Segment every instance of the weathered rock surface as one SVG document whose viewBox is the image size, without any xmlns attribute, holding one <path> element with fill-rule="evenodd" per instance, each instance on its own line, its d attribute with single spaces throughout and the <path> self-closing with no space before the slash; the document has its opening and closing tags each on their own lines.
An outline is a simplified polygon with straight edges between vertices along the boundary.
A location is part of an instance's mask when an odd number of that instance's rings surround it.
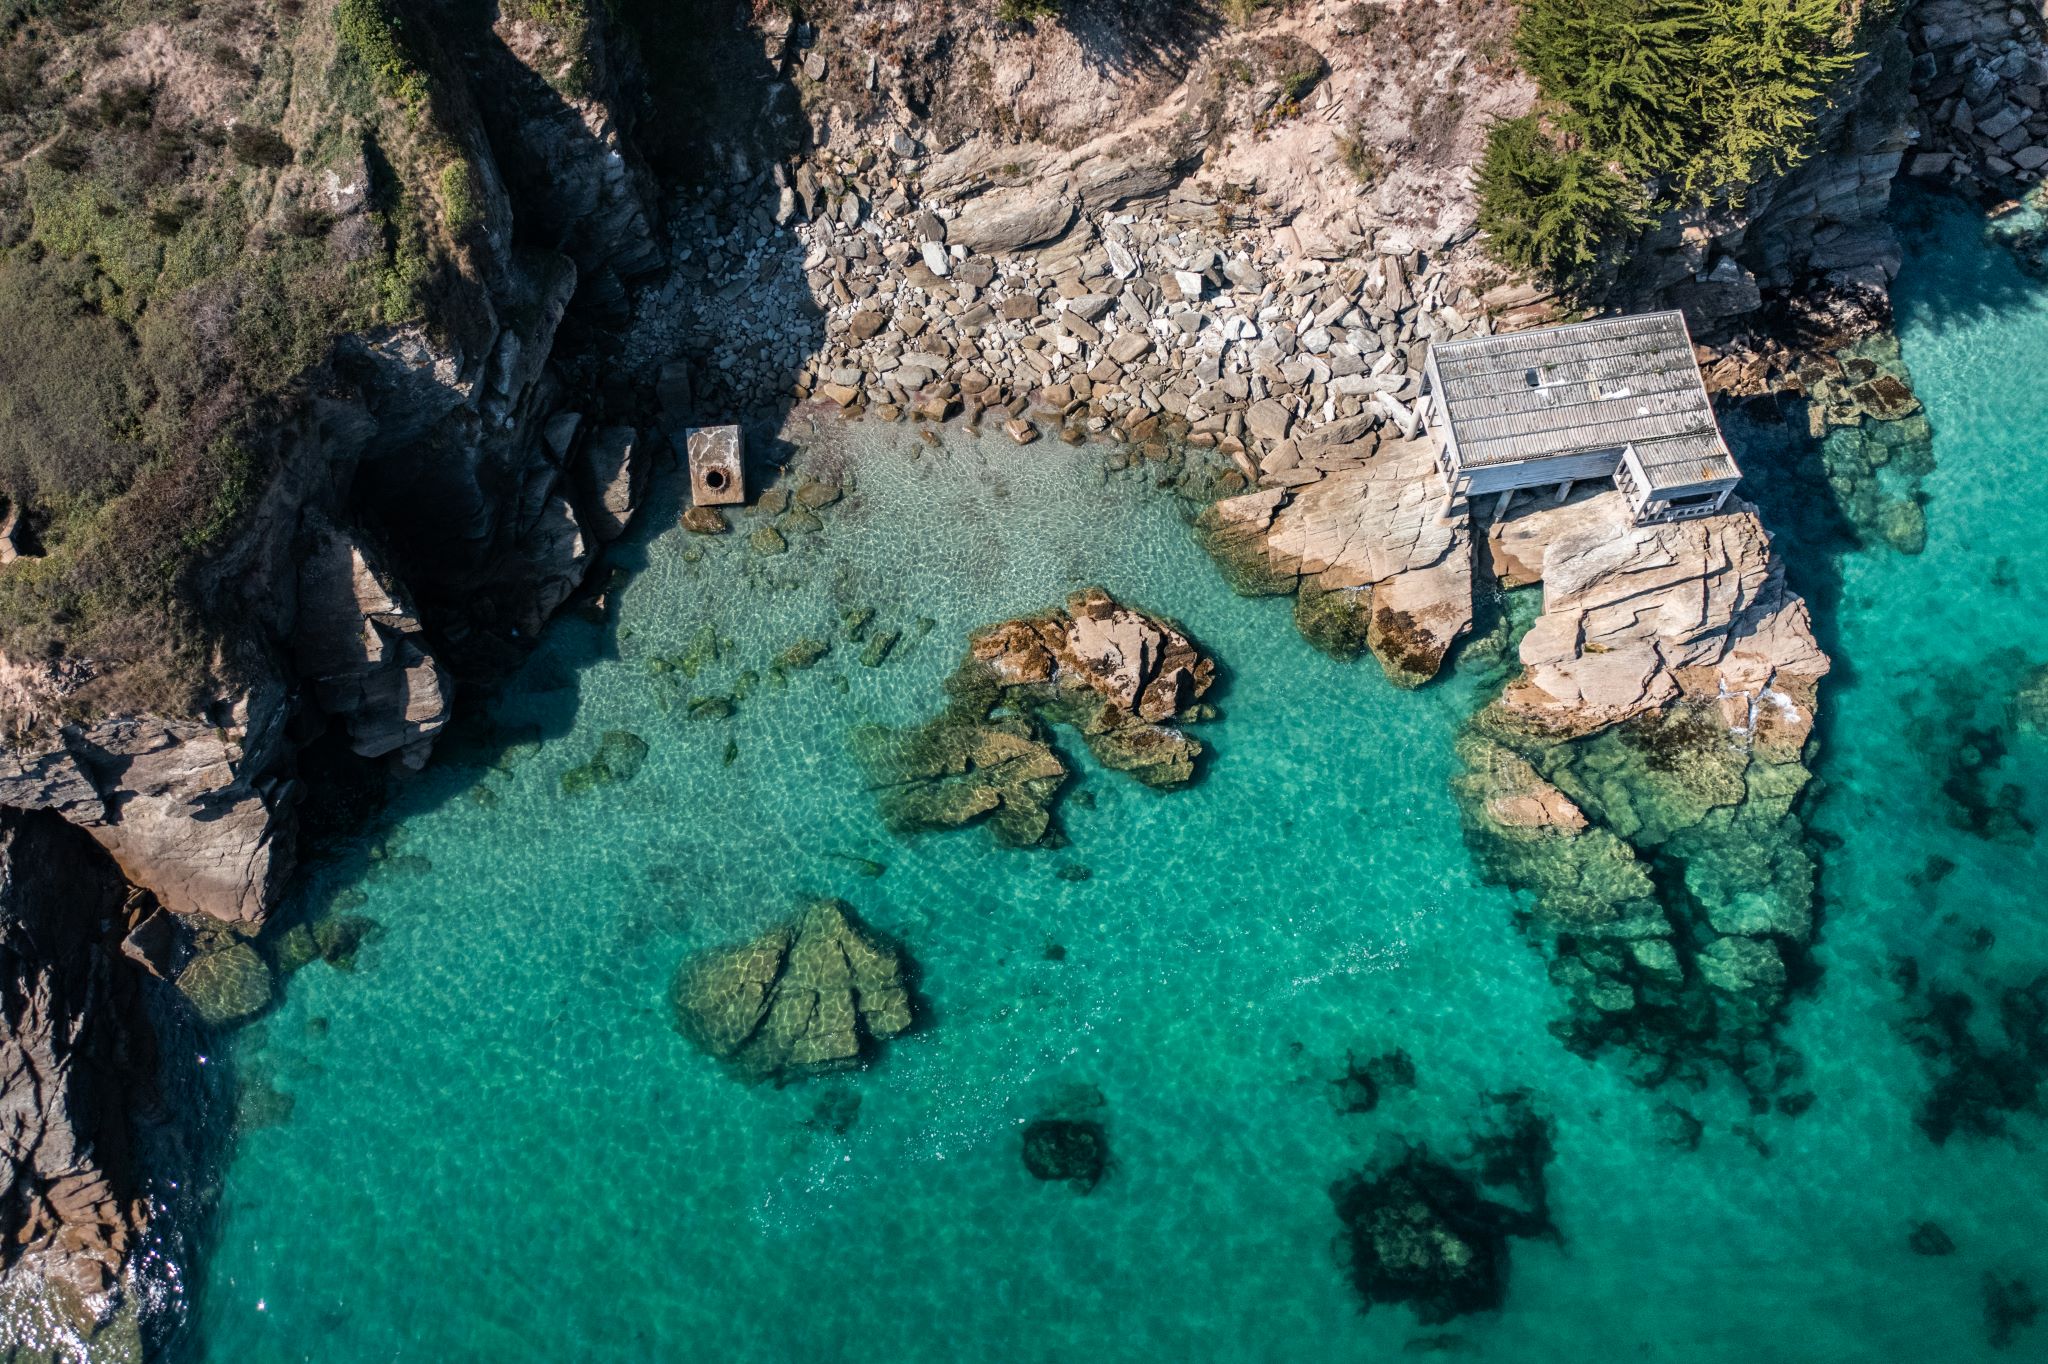
<svg viewBox="0 0 2048 1364">
<path fill-rule="evenodd" d="M 1007 252 L 1044 243 L 1060 235 L 1075 219 L 1073 204 L 1037 190 L 996 191 L 965 203 L 947 230 L 948 241 L 974 252 Z"/>
<path fill-rule="evenodd" d="M 451 687 L 428 650 L 423 630 L 401 586 L 364 545 L 316 516 L 310 516 L 298 570 L 299 623 L 295 665 L 311 685 L 322 708 L 346 723 L 355 753 L 368 758 L 398 752 L 407 767 L 423 766 L 433 739 L 447 719 Z"/>
<path fill-rule="evenodd" d="M 1215 503 L 1201 518 L 1206 542 L 1240 591 L 1290 591 L 1306 585 L 1312 593 L 1344 594 L 1367 623 L 1365 640 L 1395 683 L 1415 687 L 1435 676 L 1452 645 L 1472 624 L 1472 542 L 1463 518 L 1442 518 L 1446 489 L 1434 463 L 1434 443 L 1421 439 L 1361 448 L 1355 455 L 1335 446 L 1320 455 L 1334 470 L 1290 490 L 1273 486 Z"/>
<path fill-rule="evenodd" d="M 120 912 L 124 888 L 110 863 L 79 833 L 51 814 L 0 810 L 0 1113 L 0 1293 L 10 1312 L 86 1337 L 118 1307 L 121 1271 L 149 1215 L 120 1159 L 132 1147 L 121 1099 L 128 1087 L 148 1082 L 126 1072 L 137 1056 L 149 1054 L 140 1007 L 117 973 L 130 967 L 102 951 L 94 939 Z"/>
<path fill-rule="evenodd" d="M 285 709 L 283 695 L 264 690 L 223 708 L 218 722 L 121 716 L 89 726 L 64 725 L 53 742 L 24 749 L 0 746 L 0 805 L 54 811 L 87 829 L 114 857 L 129 880 L 153 890 L 168 909 L 234 921 L 260 920 L 291 861 L 290 830 L 278 817 Z"/>
<path fill-rule="evenodd" d="M 672 992 L 680 1029 L 693 1041 L 751 1078 L 781 1081 L 857 1066 L 871 1055 L 874 1043 L 908 1032 L 914 1022 L 907 964 L 899 952 L 866 929 L 843 901 L 821 900 L 807 905 L 792 919 L 743 946 L 709 953 L 681 965 Z"/>
<path fill-rule="evenodd" d="M 1584 735 L 1660 709 L 1681 697 L 1717 701 L 1727 727 L 1770 752 L 1795 758 L 1812 728 L 1817 685 L 1830 665 L 1814 639 L 1806 603 L 1789 590 L 1754 508 L 1736 502 L 1722 515 L 1669 525 L 1634 527 L 1621 494 L 1609 492 L 1560 507 L 1537 510 L 1508 522 L 1494 538 L 1504 581 L 1524 580 L 1539 551 L 1545 610 L 1519 647 L 1526 674 L 1508 687 L 1499 704 L 1508 718 L 1554 736 Z"/>
<path fill-rule="evenodd" d="M 899 832 L 955 828 L 986 816 L 998 840 L 1017 847 L 1046 842 L 1056 834 L 1052 804 L 1069 771 L 1051 745 L 1046 724 L 1070 724 L 1101 762 L 1148 785 L 1165 788 L 1191 781 L 1203 746 L 1180 727 L 1204 714 L 1200 701 L 1214 683 L 1215 665 L 1177 627 L 1119 604 L 1100 588 L 1070 596 L 1066 610 L 999 623 L 973 634 L 966 660 L 946 684 L 953 701 L 939 717 L 911 731 L 864 727 L 853 734 L 854 750 L 879 798 L 885 822 Z"/>
</svg>

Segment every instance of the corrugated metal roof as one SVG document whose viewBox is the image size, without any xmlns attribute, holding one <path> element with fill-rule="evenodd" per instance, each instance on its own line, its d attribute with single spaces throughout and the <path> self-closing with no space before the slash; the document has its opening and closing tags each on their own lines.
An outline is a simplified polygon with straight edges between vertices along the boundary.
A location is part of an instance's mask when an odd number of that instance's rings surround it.
<svg viewBox="0 0 2048 1364">
<path fill-rule="evenodd" d="M 1648 481 L 1648 492 L 1653 496 L 1672 490 L 1739 477 L 1739 471 L 1717 435 L 1703 434 L 1676 437 L 1667 440 L 1635 443 L 1635 457 Z"/>
<path fill-rule="evenodd" d="M 1662 311 L 1438 344 L 1432 351 L 1444 404 L 1464 468 L 1486 467 L 1691 436 L 1720 440 L 1711 407 L 1681 314 Z"/>
</svg>

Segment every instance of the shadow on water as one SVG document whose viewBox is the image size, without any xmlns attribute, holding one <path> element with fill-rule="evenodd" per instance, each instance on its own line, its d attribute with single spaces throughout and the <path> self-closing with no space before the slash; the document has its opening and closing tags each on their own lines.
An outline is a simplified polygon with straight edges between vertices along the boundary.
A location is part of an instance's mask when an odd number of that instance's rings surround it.
<svg viewBox="0 0 2048 1364">
<path fill-rule="evenodd" d="M 345 970 L 377 926 L 352 914 L 367 879 L 432 870 L 403 849 L 400 823 L 456 800 L 491 801 L 490 782 L 574 727 L 585 668 L 619 654 L 616 589 L 648 565 L 653 541 L 675 525 L 688 496 L 679 453 L 687 426 L 739 422 L 746 429 L 750 491 L 769 486 L 796 452 L 779 440 L 800 365 L 822 346 L 823 317 L 811 301 L 800 240 L 775 218 L 787 160 L 803 149 L 805 124 L 782 58 L 725 3 L 614 0 L 576 78 L 608 97 L 620 137 L 616 153 L 577 96 L 553 86 L 507 46 L 494 0 L 441 0 L 427 18 L 460 88 L 454 102 L 473 108 L 513 207 L 511 260 L 574 262 L 578 277 L 532 408 L 481 441 L 441 429 L 375 450 L 359 476 L 356 515 L 412 588 L 435 654 L 456 676 L 455 716 L 423 773 L 354 756 L 338 726 L 302 745 L 301 874 L 257 944 L 281 979 L 319 959 Z M 533 443 L 550 416 L 575 411 L 584 430 L 630 425 L 659 453 L 643 503 L 629 532 L 594 551 L 583 583 L 539 636 L 518 627 L 534 591 L 519 562 L 521 526 L 481 546 L 463 528 L 489 520 L 475 490 L 510 506 L 530 495 Z M 221 1187 L 237 1133 L 290 1120 L 290 1096 L 270 1084 L 259 1017 L 239 1060 L 215 1038 L 205 1097 L 194 1102 L 206 1132 L 188 1150 L 198 1207 L 174 1210 L 162 1232 L 190 1303 L 203 1300 Z M 638 186 L 654 240 L 639 239 L 634 218 L 595 212 L 594 188 L 622 155 L 628 182 Z M 191 1313 L 161 1325 L 168 1358 L 204 1358 L 200 1322 Z M 754 345 L 728 334 L 733 327 L 775 329 L 777 345 Z M 517 699 L 521 724 L 505 728 L 490 718 L 501 703 Z M 674 360 L 688 366 L 687 400 L 662 375 Z M 587 506 L 572 453 L 562 486 Z M 688 247 L 692 268 L 673 273 L 672 235 Z M 485 471 L 459 465 L 464 447 L 484 450 Z M 773 297 L 773 316 L 746 313 L 746 299 Z M 674 313 L 675 325 L 645 326 L 650 308 Z M 738 346 L 747 352 L 743 375 L 722 364 Z M 309 931 L 322 933 L 313 957 L 303 955 Z"/>
<path fill-rule="evenodd" d="M 1897 320 L 1897 328 L 1912 327 L 1938 334 L 1991 322 L 2039 305 L 2041 287 L 2022 270 L 2018 256 L 1993 256 L 1994 268 L 1962 268 L 1957 256 L 1968 249 L 1964 244 L 1992 233 L 1984 208 L 1954 195 L 1906 185 L 1894 196 L 1893 221 L 1905 246 L 1906 268 L 1913 272 L 1909 287 L 1895 289 L 1895 299 L 1903 302 L 1904 312 Z"/>
</svg>

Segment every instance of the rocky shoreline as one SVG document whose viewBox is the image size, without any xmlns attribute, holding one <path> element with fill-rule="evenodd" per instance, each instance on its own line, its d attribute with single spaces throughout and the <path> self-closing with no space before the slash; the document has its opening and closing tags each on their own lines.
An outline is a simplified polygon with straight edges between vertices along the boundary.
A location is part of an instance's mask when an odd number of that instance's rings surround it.
<svg viewBox="0 0 2048 1364">
<path fill-rule="evenodd" d="M 1443 515 L 1420 402 L 1430 344 L 1551 319 L 1560 304 L 1483 261 L 1462 176 L 1485 119 L 1528 107 L 1527 83 L 1475 60 L 1485 35 L 1364 33 L 1345 5 L 1315 4 L 1184 65 L 1160 94 L 1092 73 L 1069 126 L 1011 126 L 921 86 L 919 53 L 993 49 L 988 98 L 1032 107 L 1019 64 L 1081 77 L 1065 36 L 952 32 L 936 14 L 890 19 L 889 43 L 863 48 L 850 25 L 741 34 L 776 112 L 720 147 L 729 186 L 661 204 L 637 151 L 600 25 L 583 90 L 563 90 L 559 34 L 509 18 L 467 72 L 461 140 L 485 199 L 450 331 L 394 326 L 349 339 L 317 372 L 316 395 L 267 436 L 277 471 L 211 581 L 250 621 L 261 664 L 190 712 L 66 717 L 97 679 L 92 659 L 0 659 L 0 808 L 50 813 L 88 831 L 143 896 L 89 910 L 94 942 L 57 962 L 23 948 L 6 968 L 36 1009 L 13 1019 L 8 1089 L 43 1125 L 10 1159 L 10 1243 L 0 1273 L 75 1280 L 96 1317 L 146 1222 L 131 1176 L 96 1163 L 125 1139 L 51 1096 L 70 1040 L 136 1028 L 124 994 L 179 981 L 203 1019 L 223 1024 L 261 1011 L 275 987 L 248 945 L 289 883 L 305 752 L 325 742 L 368 762 L 417 769 L 457 710 L 457 680 L 518 656 L 644 506 L 657 457 L 694 415 L 746 415 L 764 447 L 791 408 L 996 434 L 1023 447 L 1046 437 L 1211 451 L 1231 468 L 1200 529 L 1235 585 L 1295 596 L 1302 633 L 1339 657 L 1372 651 L 1397 685 L 1421 686 L 1471 632 L 1484 578 L 1545 584 L 1546 612 L 1520 643 L 1521 672 L 1468 736 L 1466 793 L 1483 863 L 1535 893 L 1584 1046 L 1620 1039 L 1667 1072 L 1682 1062 L 1663 1038 L 1702 1036 L 1701 1008 L 1727 1012 L 1734 1064 L 1752 1074 L 1812 921 L 1795 907 L 1812 874 L 1793 818 L 1825 660 L 1751 510 L 1650 534 L 1621 530 L 1596 497 L 1481 527 Z M 1880 323 L 1898 255 L 1883 215 L 1900 172 L 2007 197 L 2048 166 L 2048 60 L 2037 12 L 1974 0 L 1925 0 L 1894 51 L 1876 54 L 1818 156 L 1741 216 L 1660 225 L 1643 249 L 1643 296 L 1695 310 L 1717 392 L 1808 396 L 1816 421 L 1865 433 L 1829 476 L 1873 533 L 1909 553 L 1925 536 L 1916 501 L 1876 492 L 1875 469 L 1923 460 L 1926 442 L 1885 358 L 1825 362 L 1831 345 Z M 1198 716 L 1208 660 L 1183 660 L 1165 713 L 1147 690 L 1098 694 L 1134 725 L 1078 726 L 1143 781 L 1186 781 L 1201 746 L 1173 725 Z M 988 706 L 973 723 L 1010 775 L 965 801 L 1025 843 L 1045 839 L 1063 766 Z M 319 213 L 338 242 L 376 233 L 367 160 L 337 172 L 288 171 L 274 187 L 279 208 Z M 97 903 L 98 870 L 56 889 L 12 869 L 0 885 L 13 924 Z M 1434 105 L 1445 132 L 1353 120 L 1399 118 L 1415 84 L 1478 69 L 1461 107 Z M 973 658 L 1006 686 L 1056 685 L 1027 639 L 977 640 Z M 1368 133 L 1410 152 L 1371 186 L 1337 163 L 1337 138 Z M 1684 917 L 1660 905 L 1645 863 L 1662 857 L 1690 890 Z M 1626 765 L 1664 804 L 1647 815 L 1602 770 Z M 1169 626 L 1138 617 L 1156 632 L 1125 658 L 1193 647 Z M 1763 827 L 1768 867 L 1716 862 Z M 44 821 L 14 827 L 6 856 L 53 835 Z M 522 214 L 548 246 L 510 248 Z M 10 507 L 2 564 L 23 544 Z"/>
</svg>

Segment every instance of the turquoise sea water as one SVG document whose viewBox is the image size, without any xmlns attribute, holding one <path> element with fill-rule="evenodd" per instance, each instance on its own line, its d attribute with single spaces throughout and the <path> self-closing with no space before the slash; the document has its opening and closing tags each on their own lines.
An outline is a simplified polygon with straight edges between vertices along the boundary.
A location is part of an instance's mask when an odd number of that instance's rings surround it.
<svg viewBox="0 0 2048 1364">
<path fill-rule="evenodd" d="M 1515 921 L 1516 894 L 1478 882 L 1449 789 L 1455 736 L 1481 697 L 1481 659 L 1418 694 L 1312 652 L 1292 629 L 1287 602 L 1232 597 L 1165 496 L 1101 474 L 1101 453 L 963 439 L 932 452 L 898 428 L 862 427 L 807 450 L 812 467 L 849 473 L 858 490 L 777 560 L 669 530 L 643 539 L 609 625 L 565 619 L 491 712 L 504 736 L 545 736 L 508 774 L 443 762 L 406 792 L 382 827 L 309 873 L 306 896 L 355 899 L 383 928 L 346 973 L 317 962 L 294 976 L 283 1004 L 231 1047 L 250 1087 L 182 1349 L 209 1364 L 291 1361 L 1276 1360 L 1374 1358 L 1425 1346 L 1496 1361 L 1783 1361 L 2042 1357 L 2048 1323 L 1994 1352 L 1982 1324 L 1985 1273 L 2048 1283 L 2048 1185 L 2037 1119 L 2018 1117 L 2013 1137 L 1932 1144 L 1912 1122 L 1931 1072 L 1900 1038 L 1896 955 L 1978 994 L 2048 969 L 2048 856 L 2012 822 L 2048 820 L 2048 742 L 2008 734 L 2006 698 L 2024 663 L 2048 662 L 2048 539 L 2042 532 L 2048 305 L 1958 208 L 1917 206 L 1899 328 L 1937 436 L 1925 554 L 1787 544 L 1839 670 L 1825 694 L 1821 972 L 1786 1027 L 1817 1100 L 1803 1116 L 1753 1115 L 1739 1092 L 1645 1093 L 1615 1061 L 1572 1057 L 1546 1031 L 1562 1000 Z M 978 829 L 899 842 L 883 830 L 846 750 L 851 725 L 929 715 L 971 627 L 1048 606 L 1091 582 L 1182 623 L 1228 670 L 1203 781 L 1173 794 L 1142 790 L 1065 746 L 1095 804 L 1066 800 L 1067 849 L 1001 851 Z M 1364 1313 L 1337 1258 L 1330 1185 L 1404 1139 L 1454 1147 L 1492 1092 L 1527 1087 L 1558 1129 L 1548 1183 L 1558 1239 L 1516 1241 L 1506 1309 L 1426 1329 L 1399 1306 Z M 673 1031 L 666 991 L 685 954 L 744 938 L 817 893 L 841 895 L 920 962 L 928 1022 L 866 1071 L 778 1088 L 742 1085 Z M 1117 1164 L 1092 1195 L 1032 1179 L 1019 1159 L 1022 1122 L 1094 1086 Z M 832 637 L 847 607 L 868 607 L 907 641 L 883 668 L 862 668 L 842 637 L 824 662 L 749 694 L 730 721 L 688 719 L 678 697 L 722 692 L 802 636 Z M 1328 1099 L 1345 1059 L 1406 1048 L 1419 1078 L 1365 1115 L 1339 1115 Z M 556 780 L 620 728 L 649 742 L 648 763 L 630 782 L 563 799 Z M 655 677 L 649 659 L 686 653 L 708 623 L 732 648 L 690 682 Z M 1707 1122 L 1697 1152 L 1661 1142 L 1654 1110 L 1675 1097 Z M 2017 787 L 2014 816 L 1972 833 L 1970 796 Z M 1959 1248 L 1937 1259 L 1907 1249 L 1914 1221 L 1937 1220 Z M 821 1100 L 859 1096 L 845 1132 L 817 1120 Z"/>
</svg>

